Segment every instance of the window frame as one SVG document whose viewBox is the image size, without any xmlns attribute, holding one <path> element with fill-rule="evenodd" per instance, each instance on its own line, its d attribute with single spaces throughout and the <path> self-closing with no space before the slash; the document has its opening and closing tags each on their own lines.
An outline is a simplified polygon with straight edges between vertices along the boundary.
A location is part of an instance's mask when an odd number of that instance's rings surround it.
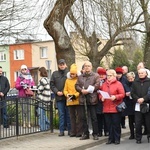
<svg viewBox="0 0 150 150">
<path fill-rule="evenodd" d="M 18 49 L 14 50 L 14 60 L 24 60 L 24 50 L 22 49 Z"/>
</svg>

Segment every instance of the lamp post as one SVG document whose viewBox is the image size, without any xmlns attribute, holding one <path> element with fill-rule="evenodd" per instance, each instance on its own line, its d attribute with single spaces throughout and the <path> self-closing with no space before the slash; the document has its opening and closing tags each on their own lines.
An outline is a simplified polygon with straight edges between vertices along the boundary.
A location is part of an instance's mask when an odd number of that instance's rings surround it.
<svg viewBox="0 0 150 150">
<path fill-rule="evenodd" d="M 51 129 L 51 133 L 53 133 L 53 102 L 51 97 L 51 101 L 50 101 L 50 129 Z M 50 78 L 51 78 L 51 70 L 50 70 L 50 66 L 52 61 L 51 60 L 47 60 L 45 62 L 46 63 L 46 66 L 48 71 L 48 77 L 50 81 Z M 52 94 L 52 93 L 51 93 Z M 52 97 L 52 96 L 51 96 Z"/>
<path fill-rule="evenodd" d="M 45 61 L 46 65 L 46 66 L 48 70 L 48 77 L 50 80 L 51 76 L 51 72 L 50 67 L 52 61 L 51 60 L 47 60 Z"/>
</svg>

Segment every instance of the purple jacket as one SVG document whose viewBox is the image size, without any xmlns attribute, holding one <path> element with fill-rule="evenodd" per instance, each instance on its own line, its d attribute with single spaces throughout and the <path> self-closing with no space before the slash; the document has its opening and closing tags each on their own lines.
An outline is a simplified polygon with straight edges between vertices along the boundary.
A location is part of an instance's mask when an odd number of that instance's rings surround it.
<svg viewBox="0 0 150 150">
<path fill-rule="evenodd" d="M 28 78 L 27 79 L 21 76 L 18 77 L 15 84 L 15 88 L 18 90 L 19 94 L 18 96 L 21 97 L 26 97 L 24 86 L 21 84 L 25 84 L 29 86 L 30 87 L 34 86 L 35 84 L 33 80 L 31 75 L 26 75 L 30 77 Z"/>
</svg>

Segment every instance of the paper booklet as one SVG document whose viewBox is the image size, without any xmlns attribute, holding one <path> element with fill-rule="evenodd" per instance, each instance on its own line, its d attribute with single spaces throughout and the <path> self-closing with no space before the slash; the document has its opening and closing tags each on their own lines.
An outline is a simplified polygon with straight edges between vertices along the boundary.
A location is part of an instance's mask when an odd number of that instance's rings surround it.
<svg viewBox="0 0 150 150">
<path fill-rule="evenodd" d="M 87 90 L 89 93 L 93 93 L 95 88 L 94 86 L 90 85 L 89 85 L 87 89 Z"/>
<path fill-rule="evenodd" d="M 99 90 L 98 92 L 101 94 L 104 99 L 110 99 L 110 96 L 108 92 L 103 91 Z"/>
</svg>

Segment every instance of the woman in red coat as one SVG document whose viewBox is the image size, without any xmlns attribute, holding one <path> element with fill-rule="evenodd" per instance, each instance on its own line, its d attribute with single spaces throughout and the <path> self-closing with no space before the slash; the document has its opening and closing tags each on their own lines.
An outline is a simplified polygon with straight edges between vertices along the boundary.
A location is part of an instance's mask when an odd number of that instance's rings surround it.
<svg viewBox="0 0 150 150">
<path fill-rule="evenodd" d="M 102 91 L 109 92 L 107 93 L 111 96 L 108 98 L 103 97 L 105 96 L 100 95 L 100 99 L 102 100 L 103 104 L 103 111 L 109 131 L 109 135 L 108 142 L 105 144 L 112 144 L 110 143 L 120 144 L 121 130 L 120 124 L 121 122 L 121 113 L 117 112 L 116 107 L 116 106 L 122 102 L 125 95 L 125 93 L 124 89 L 122 85 L 118 80 L 117 82 L 116 75 L 116 71 L 112 69 L 108 70 L 107 69 L 106 75 L 107 73 L 107 77 L 106 82 L 104 82 L 101 88 Z"/>
</svg>

